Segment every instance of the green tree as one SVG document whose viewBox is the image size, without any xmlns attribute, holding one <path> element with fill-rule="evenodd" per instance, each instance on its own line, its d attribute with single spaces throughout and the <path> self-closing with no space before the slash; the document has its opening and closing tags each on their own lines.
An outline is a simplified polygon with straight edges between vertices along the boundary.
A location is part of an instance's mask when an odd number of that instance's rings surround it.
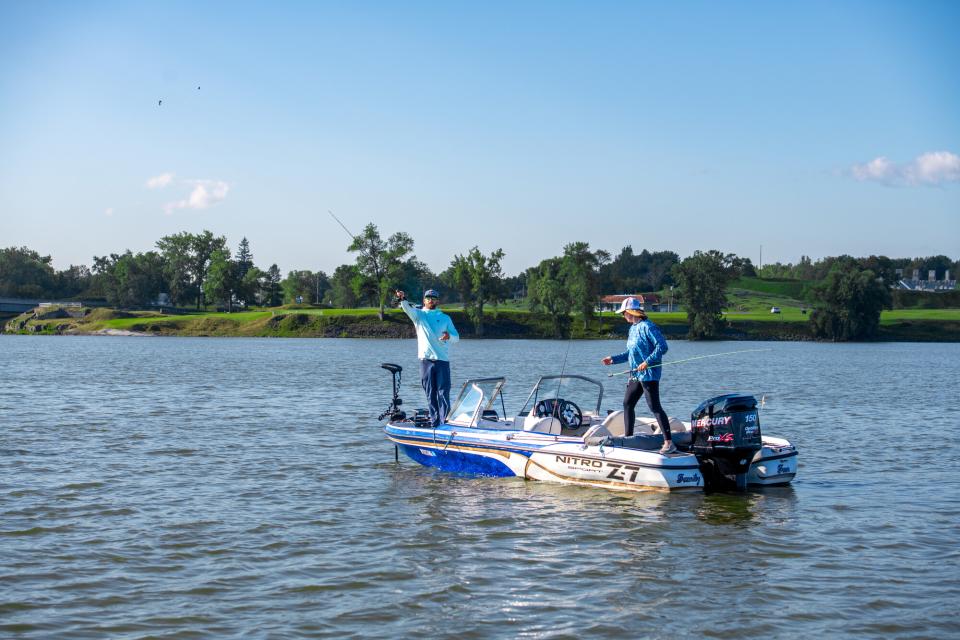
<svg viewBox="0 0 960 640">
<path fill-rule="evenodd" d="M 453 280 L 464 304 L 465 310 L 475 328 L 476 335 L 483 336 L 483 317 L 485 304 L 498 301 L 501 295 L 503 276 L 501 265 L 504 253 L 499 247 L 488 256 L 481 253 L 478 247 L 474 246 L 465 256 L 456 254 L 451 264 Z"/>
<path fill-rule="evenodd" d="M 431 288 L 438 288 L 441 279 L 430 270 L 428 266 L 413 256 L 404 261 L 398 271 L 397 288 L 406 292 L 410 299 L 419 299 L 424 291 Z M 445 296 L 448 302 L 452 299 Z"/>
<path fill-rule="evenodd" d="M 545 311 L 550 317 L 556 337 L 562 338 L 569 327 L 569 315 L 573 305 L 568 288 L 563 281 L 562 276 L 563 261 L 559 258 L 549 258 L 541 262 L 538 266 L 527 270 L 528 300 L 532 309 Z"/>
<path fill-rule="evenodd" d="M 12 247 L 5 249 L 0 249 L 0 296 L 32 298 L 39 298 L 52 296 L 55 286 L 55 273 L 51 264 L 52 260 L 51 256 L 42 256 L 36 252 L 26 247 Z"/>
<path fill-rule="evenodd" d="M 201 233 L 193 235 L 191 243 L 191 271 L 194 277 L 194 286 L 198 292 L 202 292 L 204 283 L 212 256 L 217 250 L 226 251 L 229 260 L 229 252 L 226 248 L 226 238 L 222 236 L 216 237 L 209 231 L 205 230 Z M 198 294 L 197 299 L 197 309 L 201 308 L 203 303 L 202 295 Z"/>
<path fill-rule="evenodd" d="M 84 265 L 70 265 L 67 269 L 56 272 L 56 282 L 55 287 L 57 291 L 57 295 L 62 298 L 70 298 L 79 296 L 89 291 L 93 283 L 93 276 L 89 268 Z"/>
<path fill-rule="evenodd" d="M 248 305 L 254 303 L 258 305 L 262 305 L 267 296 L 265 291 L 268 274 L 264 272 L 255 266 L 250 266 L 240 282 L 240 289 L 243 293 L 243 301 Z"/>
<path fill-rule="evenodd" d="M 245 304 L 249 304 L 257 299 L 258 288 L 256 279 L 249 280 L 245 277 L 249 271 L 254 268 L 253 257 L 247 238 L 243 237 L 238 247 L 236 256 L 237 274 L 237 284 L 235 294 L 238 300 Z"/>
<path fill-rule="evenodd" d="M 94 257 L 94 272 L 100 292 L 111 306 L 122 308 L 145 306 L 151 304 L 166 287 L 164 275 L 164 259 L 159 253 L 151 252 L 134 254 L 129 250 L 122 254 L 111 254 L 110 256 Z"/>
<path fill-rule="evenodd" d="M 357 268 L 364 281 L 355 287 L 355 292 L 365 286 L 369 286 L 375 292 L 378 305 L 378 317 L 383 321 L 387 298 L 399 282 L 404 259 L 412 252 L 414 244 L 413 239 L 404 232 L 393 233 L 385 242 L 381 237 L 376 225 L 370 222 L 348 247 L 349 252 L 358 252 Z"/>
<path fill-rule="evenodd" d="M 286 303 L 295 303 L 298 297 L 307 303 L 320 304 L 330 286 L 329 280 L 323 270 L 315 273 L 308 270 L 289 271 L 287 278 L 282 281 L 281 285 Z"/>
<path fill-rule="evenodd" d="M 330 279 L 330 289 L 327 291 L 325 301 L 332 306 L 339 308 L 354 308 L 358 306 L 358 300 L 353 283 L 360 278 L 356 265 L 343 264 L 337 267 Z"/>
<path fill-rule="evenodd" d="M 811 298 L 815 307 L 810 319 L 814 333 L 818 337 L 841 341 L 867 339 L 876 336 L 882 310 L 891 306 L 891 295 L 889 289 L 873 270 L 863 268 L 858 261 L 848 256 L 842 256 L 836 261 L 824 280 L 811 288 Z"/>
<path fill-rule="evenodd" d="M 193 277 L 191 273 L 191 256 L 192 234 L 185 232 L 162 237 L 156 244 L 165 261 L 165 276 L 168 290 L 173 305 L 183 306 L 195 298 L 197 294 L 195 290 Z"/>
<path fill-rule="evenodd" d="M 612 257 L 610 253 L 604 250 L 598 250 L 594 253 L 596 260 L 596 265 L 597 271 L 596 278 L 598 290 L 598 297 L 603 294 L 603 286 L 602 271 L 612 262 Z M 599 332 L 603 333 L 603 315 L 601 311 L 599 314 Z"/>
<path fill-rule="evenodd" d="M 238 266 L 238 274 L 240 278 L 244 277 L 249 269 L 253 266 L 253 256 L 247 238 L 243 236 L 238 248 L 236 261 Z"/>
<path fill-rule="evenodd" d="M 575 242 L 565 245 L 560 275 L 568 291 L 573 308 L 581 315 L 584 330 L 589 329 L 589 323 L 593 316 L 599 293 L 599 283 L 597 269 L 600 265 L 601 257 L 589 250 L 589 244 L 584 242 Z"/>
<path fill-rule="evenodd" d="M 722 310 L 726 303 L 725 293 L 728 282 L 738 273 L 732 263 L 736 256 L 712 250 L 707 252 L 696 251 L 692 256 L 685 259 L 673 268 L 673 276 L 678 284 L 686 307 L 689 326 L 689 337 L 693 339 L 711 338 L 719 334 L 722 327 Z"/>
<path fill-rule="evenodd" d="M 226 239 L 222 236 L 214 236 L 208 229 L 199 234 L 184 232 L 161 238 L 156 244 L 166 259 L 168 284 L 171 296 L 176 304 L 181 304 L 191 298 L 195 298 L 197 310 L 201 308 L 203 301 L 204 284 L 213 252 L 226 249 Z"/>
<path fill-rule="evenodd" d="M 239 264 L 231 259 L 230 250 L 225 246 L 214 249 L 210 256 L 209 263 L 206 267 L 206 274 L 203 284 L 204 295 L 208 301 L 224 303 L 228 312 L 232 312 L 232 306 L 235 292 L 240 281 L 239 274 Z"/>
<path fill-rule="evenodd" d="M 655 291 L 674 283 L 671 275 L 673 266 L 679 263 L 679 256 L 671 251 L 648 252 L 645 248 L 639 255 L 633 252 L 632 246 L 628 245 L 610 262 L 599 269 L 600 289 L 602 293 L 638 293 L 644 291 Z"/>
<path fill-rule="evenodd" d="M 265 304 L 272 307 L 282 305 L 282 290 L 280 285 L 282 278 L 279 267 L 274 263 L 269 267 L 264 280 L 264 287 L 263 291 Z"/>
</svg>

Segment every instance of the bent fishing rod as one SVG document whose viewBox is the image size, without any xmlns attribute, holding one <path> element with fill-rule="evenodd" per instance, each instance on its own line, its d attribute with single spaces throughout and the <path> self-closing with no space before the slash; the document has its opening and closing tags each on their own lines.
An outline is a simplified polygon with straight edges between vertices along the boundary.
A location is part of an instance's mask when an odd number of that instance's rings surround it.
<svg viewBox="0 0 960 640">
<path fill-rule="evenodd" d="M 365 257 L 373 263 L 374 269 L 379 275 L 381 268 L 380 263 L 368 252 L 364 248 L 359 240 L 333 212 L 328 209 L 329 214 L 354 241 L 357 246 L 357 250 Z"/>
<path fill-rule="evenodd" d="M 649 369 L 671 365 L 679 364 L 707 358 L 726 356 L 744 353 L 757 352 L 772 351 L 772 349 L 751 349 L 699 356 L 676 361 L 664 362 L 655 365 L 651 365 L 646 368 Z M 629 369 L 627 370 L 608 374 L 608 378 L 632 373 L 639 369 Z"/>
<path fill-rule="evenodd" d="M 328 209 L 328 212 L 334 219 L 344 230 L 355 242 L 357 239 L 356 237 L 345 225 L 332 211 Z"/>
</svg>

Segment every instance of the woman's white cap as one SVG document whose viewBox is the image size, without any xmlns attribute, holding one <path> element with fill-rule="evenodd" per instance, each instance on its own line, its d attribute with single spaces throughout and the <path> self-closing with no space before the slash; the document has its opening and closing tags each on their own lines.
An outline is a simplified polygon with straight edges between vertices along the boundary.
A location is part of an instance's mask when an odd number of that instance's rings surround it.
<svg viewBox="0 0 960 640">
<path fill-rule="evenodd" d="M 621 303 L 618 313 L 628 312 L 632 315 L 641 315 L 643 311 L 641 304 L 635 297 L 626 297 Z"/>
</svg>

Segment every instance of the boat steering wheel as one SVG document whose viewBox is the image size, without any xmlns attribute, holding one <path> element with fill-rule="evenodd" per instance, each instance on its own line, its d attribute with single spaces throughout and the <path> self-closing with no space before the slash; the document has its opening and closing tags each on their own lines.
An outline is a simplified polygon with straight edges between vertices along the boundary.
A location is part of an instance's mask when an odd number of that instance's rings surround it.
<svg viewBox="0 0 960 640">
<path fill-rule="evenodd" d="M 544 417 L 553 416 L 559 419 L 562 428 L 576 429 L 582 426 L 583 418 L 581 409 L 573 402 L 560 398 L 555 399 L 545 399 L 536 403 L 533 414 L 537 417 Z"/>
</svg>

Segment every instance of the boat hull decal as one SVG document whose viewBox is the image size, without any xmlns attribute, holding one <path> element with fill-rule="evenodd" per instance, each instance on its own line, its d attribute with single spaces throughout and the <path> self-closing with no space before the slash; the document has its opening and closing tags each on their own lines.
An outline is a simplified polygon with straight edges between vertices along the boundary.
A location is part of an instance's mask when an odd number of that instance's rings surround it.
<svg viewBox="0 0 960 640">
<path fill-rule="evenodd" d="M 428 467 L 433 467 L 445 471 L 499 477 L 507 477 L 516 475 L 500 456 L 491 457 L 463 451 L 458 448 L 450 447 L 446 451 L 428 450 L 417 444 L 409 444 L 398 442 L 399 449 L 412 460 Z"/>
</svg>

